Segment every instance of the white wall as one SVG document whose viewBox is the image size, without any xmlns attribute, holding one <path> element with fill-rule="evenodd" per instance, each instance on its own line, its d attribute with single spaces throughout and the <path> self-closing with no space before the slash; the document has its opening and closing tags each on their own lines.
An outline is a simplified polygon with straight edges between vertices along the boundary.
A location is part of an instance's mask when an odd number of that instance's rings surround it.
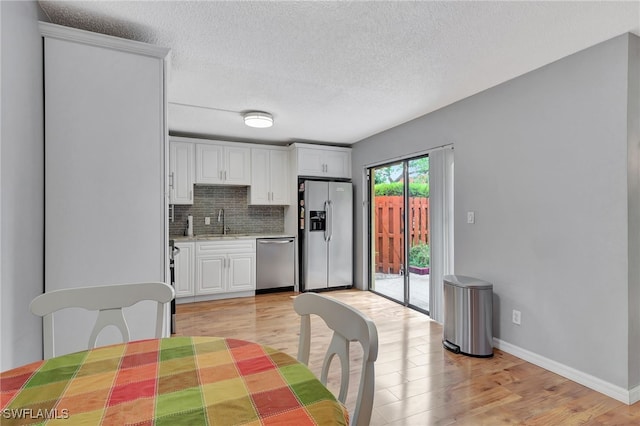
<svg viewBox="0 0 640 426">
<path fill-rule="evenodd" d="M 450 143 L 455 147 L 455 272 L 492 281 L 497 299 L 494 315 L 494 336 L 502 340 L 625 389 L 638 385 L 640 377 L 629 374 L 629 366 L 637 360 L 637 350 L 630 359 L 630 350 L 638 348 L 638 274 L 634 273 L 630 282 L 629 255 L 638 252 L 637 241 L 633 252 L 629 250 L 629 228 L 638 220 L 629 217 L 627 158 L 628 140 L 628 81 L 630 36 L 624 35 L 568 57 L 435 112 L 355 144 L 353 154 L 354 177 L 359 175 L 364 165 Z M 363 246 L 356 244 L 356 283 L 367 286 L 367 277 L 362 275 Z M 356 239 L 362 241 L 363 209 L 356 209 Z M 513 308 L 522 311 L 522 326 L 510 323 Z M 361 179 L 355 178 L 357 205 L 362 199 L 363 189 Z M 466 211 L 475 210 L 476 224 L 466 224 Z M 637 298 L 628 302 L 630 294 Z M 632 317 L 634 328 L 628 327 Z"/>
<path fill-rule="evenodd" d="M 0 301 L 1 308 L 0 339 L 0 371 L 40 359 L 42 355 L 42 341 L 41 320 L 30 313 L 28 307 L 31 300 L 43 291 L 43 110 L 42 87 L 42 43 L 37 24 L 40 10 L 36 2 L 17 2 L 1 1 L 0 5 L 1 57 L 1 78 L 0 195 L 1 220 L 0 237 L 1 246 Z"/>
</svg>

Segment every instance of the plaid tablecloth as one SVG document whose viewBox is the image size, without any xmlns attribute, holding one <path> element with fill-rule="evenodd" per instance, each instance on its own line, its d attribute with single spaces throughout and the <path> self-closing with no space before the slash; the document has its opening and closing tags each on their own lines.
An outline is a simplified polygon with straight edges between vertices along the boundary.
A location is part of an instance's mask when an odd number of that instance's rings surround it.
<svg viewBox="0 0 640 426">
<path fill-rule="evenodd" d="M 285 353 L 255 343 L 233 339 L 205 337 L 176 337 L 130 342 L 62 356 L 20 367 L 0 374 L 0 424 L 71 424 L 211 425 L 348 425 L 347 411 L 320 382 L 309 369 Z"/>
</svg>

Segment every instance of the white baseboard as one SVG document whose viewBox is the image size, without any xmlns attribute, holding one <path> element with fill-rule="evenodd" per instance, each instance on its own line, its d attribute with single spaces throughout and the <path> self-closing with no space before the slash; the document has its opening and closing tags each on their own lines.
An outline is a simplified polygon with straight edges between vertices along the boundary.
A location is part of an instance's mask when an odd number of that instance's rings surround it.
<svg viewBox="0 0 640 426">
<path fill-rule="evenodd" d="M 636 387 L 630 390 L 629 391 L 629 405 L 632 405 L 639 401 L 640 401 L 640 386 L 636 386 Z"/>
<path fill-rule="evenodd" d="M 555 373 L 626 404 L 631 405 L 640 400 L 640 386 L 634 388 L 630 390 L 625 389 L 588 374 L 519 347 L 507 342 L 494 338 L 494 347 L 538 366 Z"/>
</svg>

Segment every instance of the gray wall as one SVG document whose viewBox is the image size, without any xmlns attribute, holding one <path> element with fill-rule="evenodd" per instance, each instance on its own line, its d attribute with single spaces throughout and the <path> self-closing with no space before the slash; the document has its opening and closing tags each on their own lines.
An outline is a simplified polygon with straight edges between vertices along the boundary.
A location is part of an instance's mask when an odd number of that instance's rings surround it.
<svg viewBox="0 0 640 426">
<path fill-rule="evenodd" d="M 629 381 L 631 385 L 640 383 L 640 363 L 638 359 L 640 352 L 640 310 L 637 306 L 640 299 L 640 168 L 640 37 L 630 37 L 629 50 L 629 70 L 628 121 L 628 179 L 629 207 L 628 211 L 629 223 L 629 285 L 628 298 L 629 320 Z"/>
<path fill-rule="evenodd" d="M 492 281 L 498 301 L 494 321 L 494 337 L 627 389 L 639 384 L 638 372 L 629 373 L 629 366 L 636 363 L 638 350 L 638 272 L 630 267 L 630 255 L 638 253 L 637 231 L 631 241 L 629 230 L 638 228 L 638 215 L 628 216 L 638 205 L 629 199 L 628 180 L 637 178 L 627 173 L 628 129 L 628 110 L 638 106 L 628 105 L 630 36 L 638 56 L 636 36 L 624 35 L 568 57 L 452 105 L 355 144 L 353 158 L 357 206 L 363 195 L 361 169 L 368 164 L 451 143 L 455 146 L 455 272 Z M 356 244 L 356 283 L 366 287 L 367 277 L 362 275 L 363 244 Z M 363 209 L 356 209 L 356 241 L 362 242 Z M 522 311 L 522 326 L 511 324 L 512 309 Z M 476 211 L 476 224 L 466 224 L 466 211 Z"/>
<path fill-rule="evenodd" d="M 1 227 L 0 235 L 1 271 L 0 279 L 1 301 L 0 371 L 40 359 L 42 355 L 42 339 L 41 320 L 30 313 L 28 307 L 31 300 L 43 291 L 43 112 L 42 85 L 42 43 L 37 24 L 40 9 L 35 2 L 11 2 L 1 1 L 0 5 L 1 27 L 1 109 L 0 165 Z"/>
</svg>

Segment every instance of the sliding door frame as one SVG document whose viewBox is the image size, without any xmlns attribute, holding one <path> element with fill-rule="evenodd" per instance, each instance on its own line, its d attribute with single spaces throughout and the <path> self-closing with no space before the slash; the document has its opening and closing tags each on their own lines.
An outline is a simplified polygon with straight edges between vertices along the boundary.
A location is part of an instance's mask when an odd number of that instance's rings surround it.
<svg viewBox="0 0 640 426">
<path fill-rule="evenodd" d="M 374 293 L 423 313 L 429 316 L 429 310 L 410 303 L 411 297 L 410 277 L 409 268 L 409 257 L 411 229 L 409 225 L 410 218 L 409 216 L 410 212 L 409 163 L 413 160 L 429 157 L 429 153 L 425 153 L 410 156 L 366 167 L 365 172 L 366 185 L 369 200 L 367 216 L 368 240 L 367 248 L 368 258 L 368 284 L 367 289 Z M 372 236 L 373 230 L 373 207 L 371 203 L 375 200 L 374 189 L 375 181 L 372 177 L 373 169 L 387 167 L 398 164 L 399 162 L 402 166 L 403 190 L 403 214 L 401 218 L 403 242 L 402 249 L 403 289 L 403 300 L 398 300 L 381 292 L 377 291 L 373 288 L 373 283 L 375 255 L 375 249 Z M 429 293 L 431 289 L 426 289 Z"/>
<path fill-rule="evenodd" d="M 363 193 L 363 247 L 368 248 L 363 253 L 363 268 L 368 290 L 388 299 L 397 302 L 396 300 L 372 289 L 373 279 L 373 270 L 375 259 L 375 252 L 373 251 L 372 236 L 373 231 L 372 226 L 372 191 L 371 172 L 373 168 L 424 157 L 443 150 L 453 150 L 453 144 L 447 144 L 426 150 L 388 159 L 381 161 L 364 165 L 363 170 L 363 188 L 367 188 Z M 429 292 L 429 311 L 421 309 L 407 303 L 410 297 L 406 287 L 410 284 L 405 276 L 405 301 L 403 305 L 427 314 L 437 321 L 441 321 L 442 291 L 438 291 L 430 273 Z M 444 267 L 447 273 L 453 270 L 453 251 L 452 247 L 442 247 L 443 255 L 445 250 L 451 255 L 447 257 Z M 453 223 L 447 223 L 448 231 L 452 245 L 453 239 Z M 408 246 L 405 242 L 404 263 L 408 263 Z M 430 212 L 429 226 L 430 242 L 432 248 L 431 231 L 432 221 Z M 405 241 L 407 241 L 407 231 L 406 226 L 404 230 Z M 405 194 L 408 194 L 408 184 L 404 188 Z M 432 173 L 432 166 L 430 161 L 429 173 Z M 430 211 L 433 207 L 430 202 Z M 405 216 L 408 214 L 405 207 Z M 430 265 L 432 270 L 434 265 Z"/>
</svg>

